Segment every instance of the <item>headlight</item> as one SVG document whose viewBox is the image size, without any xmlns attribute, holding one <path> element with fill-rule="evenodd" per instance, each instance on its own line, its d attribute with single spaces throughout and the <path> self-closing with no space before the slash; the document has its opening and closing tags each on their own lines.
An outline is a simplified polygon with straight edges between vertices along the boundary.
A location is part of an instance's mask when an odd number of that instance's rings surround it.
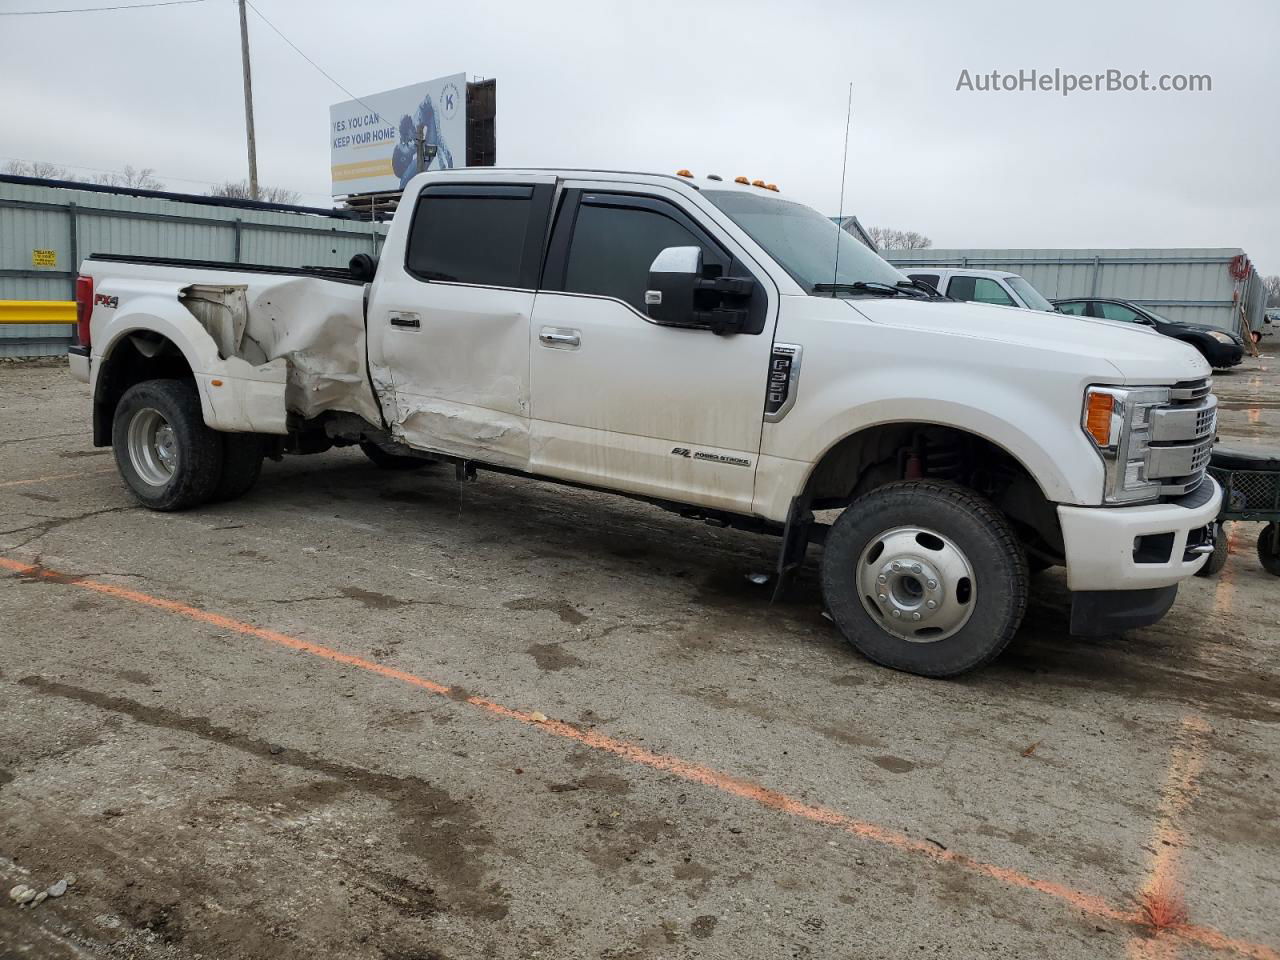
<svg viewBox="0 0 1280 960">
<path fill-rule="evenodd" d="M 1217 331 L 1212 331 L 1209 336 L 1222 343 L 1231 344 L 1235 344 L 1236 342 L 1235 338 L 1225 332 Z"/>
<path fill-rule="evenodd" d="M 1104 461 L 1106 472 L 1105 503 L 1130 503 L 1156 498 L 1161 483 L 1148 480 L 1145 474 L 1150 435 L 1150 410 L 1171 401 L 1170 389 L 1157 387 L 1130 389 L 1114 387 L 1090 387 L 1086 391 L 1081 425 Z"/>
</svg>

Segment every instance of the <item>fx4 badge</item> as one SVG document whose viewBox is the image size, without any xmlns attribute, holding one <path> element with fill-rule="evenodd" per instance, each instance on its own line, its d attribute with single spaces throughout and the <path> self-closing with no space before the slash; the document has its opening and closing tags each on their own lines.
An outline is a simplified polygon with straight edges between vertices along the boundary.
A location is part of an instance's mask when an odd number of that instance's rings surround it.
<svg viewBox="0 0 1280 960">
<path fill-rule="evenodd" d="M 110 296 L 102 294 L 95 294 L 94 299 L 94 305 L 112 308 L 118 307 L 118 296 Z"/>
<path fill-rule="evenodd" d="M 750 467 L 751 463 L 750 459 L 721 455 L 702 451 L 695 451 L 682 447 L 676 447 L 671 450 L 671 455 L 698 460 L 737 466 Z"/>
</svg>

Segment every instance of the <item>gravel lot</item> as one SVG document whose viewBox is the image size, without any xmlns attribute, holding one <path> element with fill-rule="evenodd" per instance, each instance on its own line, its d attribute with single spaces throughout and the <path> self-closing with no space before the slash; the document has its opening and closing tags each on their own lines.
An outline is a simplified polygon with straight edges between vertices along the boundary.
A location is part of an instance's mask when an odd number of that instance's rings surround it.
<svg viewBox="0 0 1280 960">
<path fill-rule="evenodd" d="M 0 900 L 0 957 L 522 959 L 533 958 L 1280 957 L 1280 684 L 1278 586 L 1254 557 L 1255 524 L 1232 530 L 1234 556 L 1219 579 L 1190 582 L 1164 623 L 1121 637 L 1084 641 L 1067 636 L 1064 574 L 1042 573 L 1021 635 L 994 667 L 957 681 L 927 681 L 878 668 L 852 653 L 821 614 L 813 570 L 778 607 L 745 574 L 770 569 L 772 541 L 690 523 L 650 506 L 491 474 L 459 487 L 449 467 L 388 475 L 350 450 L 268 464 L 261 484 L 243 500 L 170 516 L 139 509 L 124 492 L 109 451 L 90 447 L 88 391 L 56 364 L 2 364 L 0 380 L 0 881 L 40 888 L 74 875 L 66 894 L 31 908 Z M 1274 360 L 1253 360 L 1217 380 L 1224 437 L 1280 444 L 1280 385 Z"/>
</svg>

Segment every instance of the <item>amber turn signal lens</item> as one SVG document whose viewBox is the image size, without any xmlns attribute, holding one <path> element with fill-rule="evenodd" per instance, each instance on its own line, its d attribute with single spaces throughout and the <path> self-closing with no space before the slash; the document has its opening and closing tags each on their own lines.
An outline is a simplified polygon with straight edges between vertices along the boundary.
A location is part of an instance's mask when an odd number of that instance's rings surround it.
<svg viewBox="0 0 1280 960">
<path fill-rule="evenodd" d="M 677 176 L 681 177 L 692 178 L 693 176 L 690 170 L 686 169 L 681 169 L 676 172 Z"/>
<path fill-rule="evenodd" d="M 1087 395 L 1084 427 L 1099 447 L 1106 447 L 1110 445 L 1111 429 L 1111 418 L 1114 406 L 1114 399 L 1110 394 L 1092 391 Z"/>
</svg>

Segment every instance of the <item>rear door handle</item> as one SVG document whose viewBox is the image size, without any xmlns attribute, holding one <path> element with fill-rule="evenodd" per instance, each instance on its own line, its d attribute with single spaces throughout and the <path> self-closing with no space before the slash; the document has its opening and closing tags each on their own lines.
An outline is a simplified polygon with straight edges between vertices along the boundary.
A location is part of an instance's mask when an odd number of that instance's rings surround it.
<svg viewBox="0 0 1280 960">
<path fill-rule="evenodd" d="M 580 336 L 577 331 L 552 328 L 544 328 L 540 331 L 539 338 L 543 344 L 554 347 L 568 347 L 575 348 L 580 346 Z"/>
<path fill-rule="evenodd" d="M 402 313 L 394 312 L 389 315 L 389 322 L 391 326 L 416 329 L 420 328 L 420 319 L 418 315 L 413 313 Z"/>
</svg>

